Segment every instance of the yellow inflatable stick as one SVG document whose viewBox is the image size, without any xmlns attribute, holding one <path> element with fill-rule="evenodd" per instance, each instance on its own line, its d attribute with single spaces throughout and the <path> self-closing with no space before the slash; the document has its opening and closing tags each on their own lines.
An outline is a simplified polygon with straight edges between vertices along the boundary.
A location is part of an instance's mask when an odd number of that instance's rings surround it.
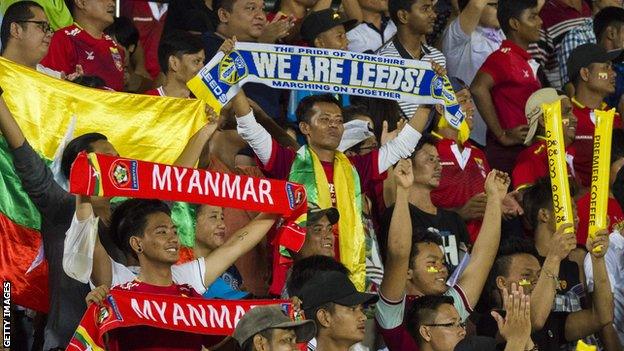
<svg viewBox="0 0 624 351">
<path fill-rule="evenodd" d="M 560 100 L 551 103 L 542 105 L 544 116 L 548 154 L 548 165 L 552 188 L 553 206 L 556 224 L 556 229 L 562 225 L 568 223 L 572 224 L 574 220 L 573 215 L 568 176 L 564 142 Z M 565 232 L 574 235 L 574 228 L 569 228 Z"/>
<path fill-rule="evenodd" d="M 594 137 L 590 194 L 589 225 L 588 234 L 590 238 L 594 237 L 597 230 L 603 229 L 607 227 L 607 209 L 608 205 L 611 149 L 612 134 L 615 109 L 607 111 L 594 110 L 596 127 Z M 599 252 L 603 249 L 599 246 L 593 250 Z"/>
</svg>

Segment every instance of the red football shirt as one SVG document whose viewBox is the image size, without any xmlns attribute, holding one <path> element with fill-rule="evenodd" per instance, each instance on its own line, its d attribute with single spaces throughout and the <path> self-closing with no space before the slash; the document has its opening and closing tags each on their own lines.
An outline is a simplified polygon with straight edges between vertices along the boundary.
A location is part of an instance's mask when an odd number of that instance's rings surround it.
<svg viewBox="0 0 624 351">
<path fill-rule="evenodd" d="M 576 231 L 577 240 L 578 245 L 585 245 L 588 236 L 589 218 L 589 210 L 591 193 L 589 192 L 577 200 L 577 208 L 579 220 L 578 230 Z M 613 198 L 609 197 L 608 202 L 607 215 L 609 219 L 609 232 L 612 232 L 613 226 L 623 221 L 624 221 L 624 214 L 618 202 Z"/>
<path fill-rule="evenodd" d="M 139 33 L 139 41 L 143 48 L 145 53 L 145 68 L 154 80 L 160 72 L 160 67 L 158 61 L 158 47 L 163 30 L 167 14 L 168 4 L 150 1 L 122 1 L 122 15 L 130 18 L 137 29 Z"/>
<path fill-rule="evenodd" d="M 548 159 L 547 145 L 545 139 L 538 137 L 539 139 L 530 146 L 525 149 L 519 154 L 514 168 L 512 174 L 512 182 L 514 190 L 520 190 L 535 183 L 540 178 L 549 176 Z M 575 176 L 570 165 L 575 158 L 575 149 L 569 146 L 566 150 L 568 177 L 573 180 Z"/>
<path fill-rule="evenodd" d="M 202 345 L 207 347 L 215 345 L 225 338 L 222 336 L 212 336 L 196 334 L 156 328 L 144 326 L 139 327 L 121 328 L 115 329 L 108 333 L 109 337 L 108 344 L 108 350 L 115 351 L 125 350 L 158 351 L 172 350 L 172 349 L 184 351 L 196 351 L 201 349 Z M 167 287 L 157 286 L 135 280 L 128 283 L 113 287 L 112 290 L 123 290 L 136 292 L 198 298 L 203 298 L 191 286 L 184 284 L 173 284 Z"/>
<path fill-rule="evenodd" d="M 527 120 L 525 116 L 525 104 L 531 94 L 542 87 L 537 77 L 537 63 L 533 60 L 528 52 L 509 40 L 504 40 L 498 50 L 489 55 L 479 71 L 489 74 L 495 83 L 490 91 L 500 125 L 504 130 L 527 124 Z M 510 147 L 499 144 L 496 138 L 488 130 L 486 152 L 490 165 L 494 168 L 511 173 L 517 156 L 523 148 L 522 146 L 514 146 Z"/>
<path fill-rule="evenodd" d="M 99 39 L 93 37 L 74 23 L 73 25 L 57 30 L 52 37 L 48 52 L 41 62 L 43 66 L 69 74 L 75 72 L 77 65 L 81 65 L 86 76 L 97 76 L 103 79 L 108 87 L 117 91 L 122 91 L 124 87 L 124 51 L 109 35 L 104 35 Z"/>
<path fill-rule="evenodd" d="M 440 159 L 440 163 L 442 167 L 442 172 L 439 186 L 431 192 L 431 200 L 436 207 L 448 209 L 462 207 L 474 196 L 485 191 L 484 188 L 485 179 L 490 170 L 490 167 L 483 152 L 468 141 L 463 144 L 464 149 L 460 152 L 456 142 L 450 139 L 440 139 L 437 144 L 437 149 Z M 482 219 L 476 219 L 465 222 L 470 235 L 470 239 L 473 244 L 476 239 L 482 223 Z"/>
<path fill-rule="evenodd" d="M 573 107 L 573 111 L 578 120 L 575 140 L 572 145 L 576 150 L 576 155 L 574 161 L 574 166 L 577 178 L 582 186 L 587 187 L 591 186 L 591 178 L 593 147 L 593 139 L 595 131 L 595 120 L 594 113 L 592 109 L 581 104 L 576 98 L 572 98 Z M 616 112 L 614 120 L 614 128 L 622 128 L 623 123 L 620 115 Z M 604 102 L 601 107 L 601 111 L 610 109 Z"/>
</svg>

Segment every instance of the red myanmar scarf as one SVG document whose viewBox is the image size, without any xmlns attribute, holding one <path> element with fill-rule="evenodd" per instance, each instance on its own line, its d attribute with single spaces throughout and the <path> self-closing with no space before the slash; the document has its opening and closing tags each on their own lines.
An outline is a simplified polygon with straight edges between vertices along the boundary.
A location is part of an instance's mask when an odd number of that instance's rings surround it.
<svg viewBox="0 0 624 351">
<path fill-rule="evenodd" d="M 196 334 L 211 335 L 231 335 L 236 325 L 245 313 L 255 306 L 275 304 L 280 304 L 285 313 L 294 320 L 294 311 L 289 301 L 285 300 L 211 300 L 155 294 L 139 293 L 131 291 L 111 290 L 110 295 L 103 301 L 102 305 L 91 304 L 81 321 L 67 349 L 72 350 L 88 350 L 103 351 L 105 347 L 103 335 L 117 328 L 144 326 Z"/>
<path fill-rule="evenodd" d="M 307 212 L 306 192 L 302 185 L 286 181 L 262 178 L 161 164 L 92 153 L 81 152 L 72 165 L 70 176 L 70 193 L 92 196 L 143 198 L 186 202 L 241 209 L 250 211 L 280 214 L 285 218 L 278 234 L 278 243 L 296 252 L 300 250 L 305 240 L 305 232 L 294 221 L 301 215 Z"/>
</svg>

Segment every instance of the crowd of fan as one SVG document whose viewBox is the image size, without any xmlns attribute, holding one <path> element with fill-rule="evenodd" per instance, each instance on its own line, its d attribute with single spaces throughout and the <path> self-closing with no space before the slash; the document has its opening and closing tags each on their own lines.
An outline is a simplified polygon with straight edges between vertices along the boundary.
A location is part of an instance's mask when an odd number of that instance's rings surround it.
<svg viewBox="0 0 624 351">
<path fill-rule="evenodd" d="M 450 351 L 455 350 L 574 350 L 579 340 L 607 351 L 624 350 L 624 212 L 624 134 L 621 117 L 616 113 L 611 151 L 609 227 L 588 235 L 595 110 L 624 109 L 624 11 L 622 1 L 591 0 L 282 0 L 269 9 L 262 0 L 175 0 L 168 2 L 122 0 L 118 18 L 114 0 L 66 0 L 66 7 L 49 0 L 2 1 L 2 57 L 46 74 L 95 88 L 181 98 L 195 98 L 185 84 L 219 51 L 229 52 L 236 41 L 298 45 L 369 53 L 431 62 L 436 73 L 448 75 L 467 119 L 458 131 L 447 124 L 440 106 L 428 106 L 362 97 L 279 90 L 251 82 L 191 140 L 175 164 L 285 180 L 313 165 L 299 162 L 297 149 L 310 151 L 320 162 L 325 175 L 314 174 L 317 184 L 328 185 L 333 208 L 309 204 L 306 241 L 288 270 L 275 269 L 277 250 L 265 237 L 275 230 L 276 216 L 205 205 L 196 206 L 195 246 L 182 247 L 167 202 L 133 199 L 113 206 L 107 198 L 72 196 L 55 183 L 50 171 L 27 141 L 4 102 L 0 99 L 0 129 L 11 150 L 15 167 L 25 189 L 41 213 L 45 255 L 49 263 L 50 310 L 46 317 L 14 305 L 13 319 L 25 331 L 16 349 L 65 349 L 88 303 L 99 303 L 110 289 L 207 298 L 293 298 L 309 320 L 293 322 L 276 306 L 254 308 L 242 318 L 231 339 L 176 338 L 174 331 L 127 329 L 111 333 L 106 346 L 112 350 L 191 350 L 195 349 L 296 350 L 302 342 L 310 350 Z M 556 229 L 542 104 L 561 101 L 568 174 L 574 199 L 574 222 Z M 358 229 L 366 249 L 365 288 L 358 291 L 341 259 L 354 253 L 339 252 L 345 231 Z M 92 270 L 63 264 L 65 238 L 82 235 L 98 225 Z M 63 174 L 68 178 L 71 161 L 83 150 L 118 156 L 115 146 L 96 130 L 71 140 L 63 155 Z M 347 123 L 373 133 L 348 148 L 339 147 L 348 134 Z M 344 181 L 344 163 L 357 171 L 361 197 Z M 86 273 L 90 286 L 73 278 Z M 349 218 L 357 218 L 352 227 L 340 225 Z"/>
</svg>

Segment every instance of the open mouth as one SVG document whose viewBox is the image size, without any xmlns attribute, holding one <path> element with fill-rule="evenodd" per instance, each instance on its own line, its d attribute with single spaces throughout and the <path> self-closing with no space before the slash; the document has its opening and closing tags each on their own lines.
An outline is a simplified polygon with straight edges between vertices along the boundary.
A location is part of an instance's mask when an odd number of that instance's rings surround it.
<svg viewBox="0 0 624 351">
<path fill-rule="evenodd" d="M 176 253 L 178 251 L 178 247 L 176 246 L 174 247 L 170 247 L 165 249 L 165 251 L 172 253 Z"/>
</svg>

